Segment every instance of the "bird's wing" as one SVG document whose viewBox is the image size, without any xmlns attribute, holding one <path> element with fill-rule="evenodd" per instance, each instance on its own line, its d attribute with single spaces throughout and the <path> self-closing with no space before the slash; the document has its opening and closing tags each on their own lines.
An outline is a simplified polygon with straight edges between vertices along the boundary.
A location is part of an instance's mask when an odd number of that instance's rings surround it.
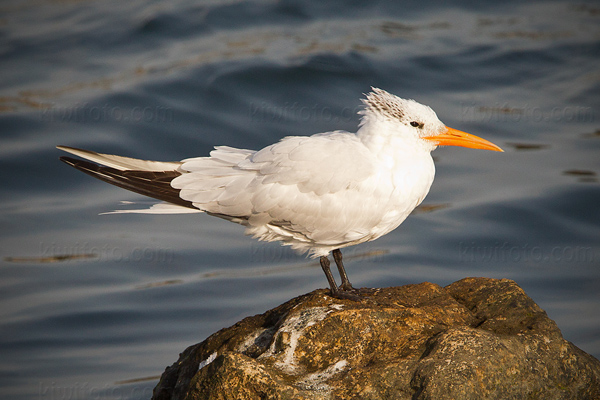
<svg viewBox="0 0 600 400">
<path fill-rule="evenodd" d="M 263 227 L 268 224 L 282 235 L 288 234 L 304 236 L 308 242 L 328 235 L 325 231 L 340 231 L 340 235 L 352 232 L 352 228 L 342 233 L 350 222 L 343 215 L 350 208 L 364 208 L 364 203 L 355 189 L 358 184 L 374 174 L 374 167 L 370 153 L 354 134 L 339 131 L 305 137 L 288 137 L 257 152 L 218 146 L 211 156 L 184 160 L 181 169 L 184 173 L 172 181 L 173 187 L 180 189 L 180 197 L 205 211 L 224 217 L 243 217 L 245 225 Z M 346 190 L 347 196 L 332 196 Z M 343 204 L 344 199 L 353 199 L 352 204 Z M 332 220 L 332 226 L 328 227 L 327 220 Z"/>
<path fill-rule="evenodd" d="M 57 146 L 57 148 L 91 161 L 86 161 L 69 157 L 61 157 L 60 160 L 79 170 L 103 181 L 134 192 L 170 203 L 180 207 L 182 212 L 190 212 L 183 209 L 197 209 L 189 202 L 182 199 L 179 195 L 179 190 L 174 189 L 170 184 L 171 180 L 182 173 L 178 170 L 182 162 L 162 162 L 136 159 L 132 158 L 98 153 L 92 151 L 63 146 Z M 178 209 L 173 207 L 168 211 L 172 213 Z M 140 210 L 130 210 L 135 212 Z"/>
<path fill-rule="evenodd" d="M 179 206 L 189 208 L 195 208 L 192 203 L 184 200 L 179 195 L 179 191 L 172 188 L 170 184 L 171 180 L 176 177 L 182 174 L 177 171 L 150 171 L 128 170 L 120 170 L 115 168 L 102 166 L 94 163 L 69 157 L 60 157 L 60 160 L 83 172 L 103 181 L 134 192 Z"/>
<path fill-rule="evenodd" d="M 289 137 L 256 153 L 251 159 L 240 165 L 241 168 L 255 169 L 259 165 L 259 173 L 265 176 L 263 183 L 279 183 L 285 185 L 296 185 L 301 193 L 312 192 L 318 195 L 333 193 L 350 188 L 372 174 L 373 166 L 370 153 L 355 134 L 339 131 L 306 137 Z"/>
</svg>

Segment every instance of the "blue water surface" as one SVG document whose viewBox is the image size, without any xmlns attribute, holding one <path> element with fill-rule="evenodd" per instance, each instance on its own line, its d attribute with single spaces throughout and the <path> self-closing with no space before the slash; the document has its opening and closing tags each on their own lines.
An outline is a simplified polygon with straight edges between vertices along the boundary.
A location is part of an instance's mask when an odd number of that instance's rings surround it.
<svg viewBox="0 0 600 400">
<path fill-rule="evenodd" d="M 327 283 L 318 264 L 274 243 L 259 243 L 244 235 L 240 226 L 203 215 L 98 215 L 111 210 L 132 207 L 120 201 L 146 204 L 149 200 L 93 179 L 59 162 L 58 144 L 147 159 L 176 160 L 208 154 L 214 144 L 258 149 L 288 135 L 305 135 L 337 129 L 356 131 L 361 97 L 372 85 L 431 106 L 447 125 L 485 137 L 504 148 L 505 154 L 446 147 L 435 151 L 437 178 L 423 205 L 400 228 L 381 239 L 345 250 L 347 270 L 355 286 L 383 287 L 430 281 L 442 286 L 470 275 L 513 279 L 556 321 L 566 339 L 596 357 L 600 357 L 600 190 L 597 177 L 600 172 L 600 8 L 593 2 L 542 1 L 534 2 L 424 2 L 192 1 L 129 1 L 44 2 L 14 1 L 1 4 L 0 61 L 0 395 L 12 399 L 148 399 L 164 368 L 176 360 L 180 351 L 246 316 L 257 314 Z"/>
</svg>

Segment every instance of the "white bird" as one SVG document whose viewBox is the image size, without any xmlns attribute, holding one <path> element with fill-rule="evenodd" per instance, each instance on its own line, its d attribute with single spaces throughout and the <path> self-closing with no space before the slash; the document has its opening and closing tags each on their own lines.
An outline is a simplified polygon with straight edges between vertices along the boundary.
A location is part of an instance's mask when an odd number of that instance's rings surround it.
<svg viewBox="0 0 600 400">
<path fill-rule="evenodd" d="M 481 138 L 445 126 L 432 109 L 413 100 L 403 99 L 375 87 L 366 96 L 359 128 L 356 134 L 343 131 L 321 133 L 310 136 L 291 136 L 257 151 L 218 146 L 206 157 L 189 158 L 178 162 L 157 162 L 104 154 L 63 146 L 57 147 L 91 162 L 61 156 L 62 161 L 97 178 L 125 189 L 164 201 L 146 210 L 131 210 L 123 212 L 166 213 L 203 212 L 246 226 L 246 234 L 265 241 L 279 241 L 313 257 L 319 257 L 333 295 L 351 298 L 353 289 L 345 272 L 340 249 L 379 238 L 398 227 L 426 196 L 434 179 L 435 168 L 430 152 L 440 145 L 448 145 L 502 151 L 498 146 Z M 332 251 L 343 284 L 338 286 L 331 272 L 328 255 Z"/>
</svg>

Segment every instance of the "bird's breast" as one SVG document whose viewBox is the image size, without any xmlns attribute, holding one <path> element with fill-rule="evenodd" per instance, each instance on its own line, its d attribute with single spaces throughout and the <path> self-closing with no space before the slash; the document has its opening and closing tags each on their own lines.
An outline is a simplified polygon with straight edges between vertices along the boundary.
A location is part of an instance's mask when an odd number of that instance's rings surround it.
<svg viewBox="0 0 600 400">
<path fill-rule="evenodd" d="M 387 165 L 378 169 L 378 187 L 376 191 L 378 198 L 379 209 L 375 212 L 378 217 L 378 222 L 371 229 L 372 240 L 388 233 L 398 227 L 423 200 L 429 191 L 435 174 L 435 169 L 432 158 L 427 153 L 427 156 L 414 159 L 400 158 L 393 164 L 391 168 Z"/>
</svg>

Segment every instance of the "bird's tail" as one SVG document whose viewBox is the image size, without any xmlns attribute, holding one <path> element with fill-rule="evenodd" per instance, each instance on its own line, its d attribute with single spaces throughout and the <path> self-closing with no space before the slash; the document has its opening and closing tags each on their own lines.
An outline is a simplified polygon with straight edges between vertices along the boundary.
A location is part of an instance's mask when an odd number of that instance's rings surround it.
<svg viewBox="0 0 600 400">
<path fill-rule="evenodd" d="M 57 146 L 57 148 L 90 161 L 63 156 L 60 160 L 83 172 L 103 181 L 128 190 L 169 203 L 169 205 L 156 205 L 147 210 L 136 210 L 116 211 L 120 212 L 169 213 L 178 213 L 201 212 L 198 208 L 194 207 L 192 202 L 184 200 L 179 196 L 180 190 L 171 187 L 171 181 L 182 174 L 179 170 L 181 162 L 165 162 L 151 161 L 98 153 L 91 151 L 64 146 Z"/>
</svg>

